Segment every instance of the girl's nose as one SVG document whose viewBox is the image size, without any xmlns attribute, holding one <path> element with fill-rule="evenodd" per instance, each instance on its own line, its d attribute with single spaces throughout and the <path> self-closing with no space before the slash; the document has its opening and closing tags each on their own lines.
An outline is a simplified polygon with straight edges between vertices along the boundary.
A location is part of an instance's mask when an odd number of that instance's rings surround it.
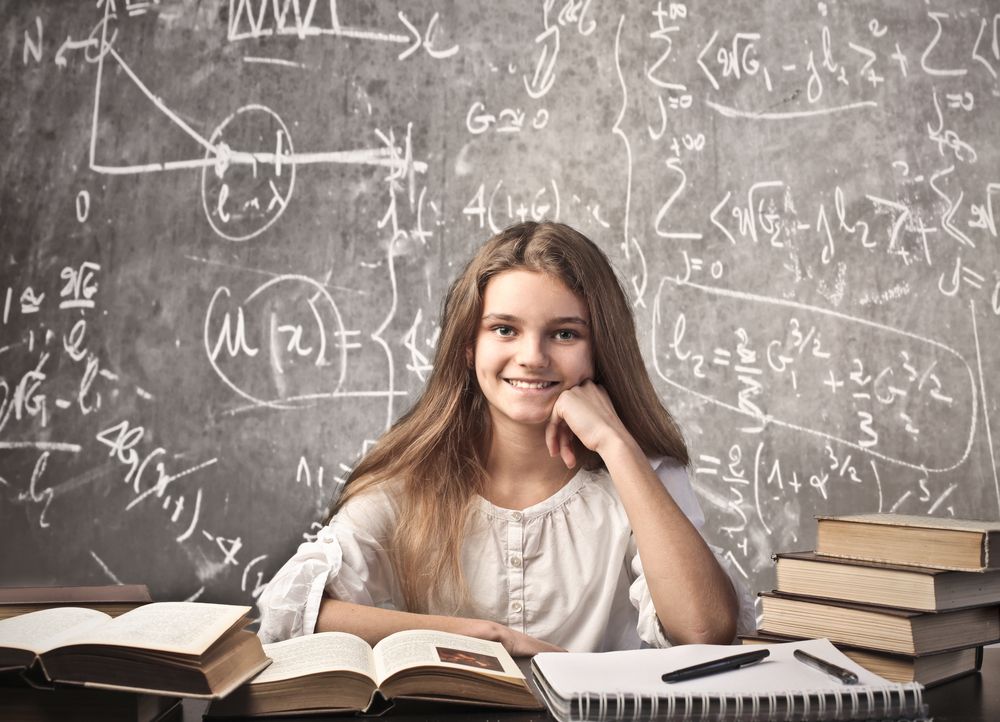
<svg viewBox="0 0 1000 722">
<path fill-rule="evenodd" d="M 539 368 L 547 365 L 548 359 L 544 341 L 539 338 L 534 338 L 528 335 L 524 335 L 519 345 L 516 360 L 517 364 L 530 368 Z"/>
</svg>

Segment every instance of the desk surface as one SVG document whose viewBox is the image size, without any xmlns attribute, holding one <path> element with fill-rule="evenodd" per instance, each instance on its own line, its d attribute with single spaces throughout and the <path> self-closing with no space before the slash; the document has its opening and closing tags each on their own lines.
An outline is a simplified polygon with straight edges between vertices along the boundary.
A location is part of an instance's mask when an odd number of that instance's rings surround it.
<svg viewBox="0 0 1000 722">
<path fill-rule="evenodd" d="M 926 690 L 925 699 L 934 722 L 997 722 L 1000 718 L 1000 647 L 985 649 L 983 667 L 981 674 L 967 676 Z M 551 722 L 552 718 L 545 712 L 506 712 L 494 710 L 471 711 L 467 709 L 457 709 L 442 705 L 425 709 L 406 711 L 397 710 L 381 718 L 387 722 L 431 722 L 438 720 L 485 722 Z M 207 703 L 190 699 L 184 701 L 183 722 L 200 722 Z M 520 666 L 530 676 L 525 662 L 518 660 Z M 301 719 L 315 721 L 324 718 L 310 717 Z M 329 719 L 356 719 L 342 716 Z"/>
</svg>

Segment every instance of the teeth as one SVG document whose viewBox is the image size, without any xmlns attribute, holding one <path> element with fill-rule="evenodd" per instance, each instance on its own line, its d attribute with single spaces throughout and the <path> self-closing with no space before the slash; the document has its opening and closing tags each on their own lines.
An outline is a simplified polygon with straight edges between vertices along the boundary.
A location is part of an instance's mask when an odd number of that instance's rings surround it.
<svg viewBox="0 0 1000 722">
<path fill-rule="evenodd" d="M 531 382 L 512 379 L 508 379 L 507 382 L 511 385 L 517 388 L 534 389 L 542 389 L 551 386 L 554 382 L 543 381 L 539 382 Z"/>
</svg>

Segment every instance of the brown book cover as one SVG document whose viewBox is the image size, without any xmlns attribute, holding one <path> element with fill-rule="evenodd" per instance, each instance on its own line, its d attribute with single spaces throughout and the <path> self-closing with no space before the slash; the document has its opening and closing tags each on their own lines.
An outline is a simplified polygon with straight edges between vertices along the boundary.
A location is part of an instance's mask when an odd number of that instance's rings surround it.
<svg viewBox="0 0 1000 722">
<path fill-rule="evenodd" d="M 833 557 L 810 552 L 789 552 L 772 555 L 777 567 L 777 584 L 779 592 L 859 603 L 889 606 L 918 611 L 941 611 L 1000 603 L 1000 570 L 980 572 L 966 572 Z"/>
<path fill-rule="evenodd" d="M 991 606 L 939 612 L 922 612 L 774 592 L 760 593 L 763 612 L 760 627 L 762 633 L 804 638 L 825 637 L 835 643 L 916 656 L 1000 641 L 1000 606 Z"/>
<path fill-rule="evenodd" d="M 898 683 L 916 682 L 929 687 L 977 672 L 981 668 L 983 647 L 979 646 L 919 656 L 907 655 L 864 649 L 842 644 L 835 644 L 837 648 L 849 658 L 877 675 Z M 740 635 L 739 640 L 744 645 L 776 644 L 794 641 L 800 638 L 759 633 L 751 635 Z"/>
<path fill-rule="evenodd" d="M 838 516 L 818 516 L 817 552 L 826 555 L 912 566 L 919 566 L 962 571 L 981 571 L 1000 567 L 1000 555 L 990 553 L 1000 532 L 1000 522 L 993 522 L 912 515 L 880 514 Z"/>
<path fill-rule="evenodd" d="M 81 586 L 0 587 L 0 620 L 44 609 L 65 606 L 84 607 L 97 610 L 112 616 L 117 616 L 152 601 L 148 588 L 145 584 L 116 584 L 115 585 Z"/>
<path fill-rule="evenodd" d="M 40 604 L 84 606 L 88 603 L 110 602 L 146 604 L 152 601 L 147 586 L 143 584 L 115 584 L 114 585 L 84 586 L 1 587 L 0 588 L 0 605 L 17 604 Z"/>
</svg>

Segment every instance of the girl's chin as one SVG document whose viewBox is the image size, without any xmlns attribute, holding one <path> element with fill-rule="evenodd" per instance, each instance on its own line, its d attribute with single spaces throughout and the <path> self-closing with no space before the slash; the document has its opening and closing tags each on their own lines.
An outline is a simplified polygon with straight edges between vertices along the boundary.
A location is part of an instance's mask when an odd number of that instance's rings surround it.
<svg viewBox="0 0 1000 722">
<path fill-rule="evenodd" d="M 505 410 L 492 410 L 492 415 L 496 423 L 498 415 L 502 418 L 502 423 L 511 423 L 523 426 L 544 428 L 548 424 L 551 414 L 551 408 L 541 410 L 519 411 L 515 409 Z"/>
</svg>

